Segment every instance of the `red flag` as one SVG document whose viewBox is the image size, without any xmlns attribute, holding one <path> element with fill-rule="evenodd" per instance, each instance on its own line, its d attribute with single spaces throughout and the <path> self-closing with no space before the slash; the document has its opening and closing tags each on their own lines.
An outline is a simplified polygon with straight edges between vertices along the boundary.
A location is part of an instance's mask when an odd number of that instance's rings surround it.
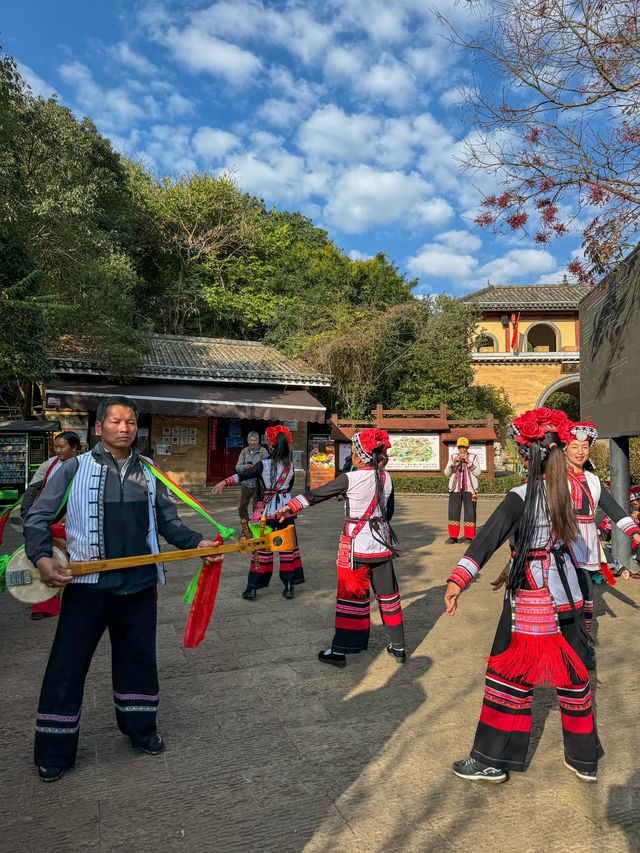
<svg viewBox="0 0 640 853">
<path fill-rule="evenodd" d="M 512 352 L 518 352 L 518 330 L 520 314 L 518 313 L 515 321 L 513 333 L 511 341 L 510 348 Z"/>
</svg>

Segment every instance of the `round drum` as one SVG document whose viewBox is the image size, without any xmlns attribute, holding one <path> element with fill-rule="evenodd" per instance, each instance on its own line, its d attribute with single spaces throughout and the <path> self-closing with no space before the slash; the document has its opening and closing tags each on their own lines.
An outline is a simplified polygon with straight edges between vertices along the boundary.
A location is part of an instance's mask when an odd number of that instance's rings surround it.
<svg viewBox="0 0 640 853">
<path fill-rule="evenodd" d="M 46 601 L 61 593 L 61 588 L 52 588 L 47 586 L 42 582 L 38 571 L 27 557 L 23 547 L 10 559 L 6 569 L 7 590 L 16 598 L 24 603 L 35 604 Z M 68 555 L 58 547 L 53 546 L 53 556 L 63 566 L 68 565 Z M 28 573 L 31 582 L 15 584 L 11 581 L 19 578 L 19 573 Z"/>
</svg>

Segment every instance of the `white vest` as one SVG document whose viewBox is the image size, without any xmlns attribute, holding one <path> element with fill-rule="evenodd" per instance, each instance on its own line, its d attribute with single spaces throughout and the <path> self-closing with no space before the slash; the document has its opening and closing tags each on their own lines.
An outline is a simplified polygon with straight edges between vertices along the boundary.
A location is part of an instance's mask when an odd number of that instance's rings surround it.
<svg viewBox="0 0 640 853">
<path fill-rule="evenodd" d="M 104 491 L 107 468 L 96 461 L 90 451 L 78 456 L 78 468 L 73 480 L 67 501 L 65 527 L 66 545 L 71 561 L 86 561 L 106 559 L 104 535 Z M 151 553 L 159 553 L 159 546 L 155 508 L 156 490 L 156 479 L 143 465 L 143 471 L 148 488 L 149 523 L 146 541 Z M 71 583 L 97 584 L 99 577 L 98 573 L 74 576 Z M 157 567 L 158 581 L 165 584 L 164 566 L 158 562 Z"/>
</svg>

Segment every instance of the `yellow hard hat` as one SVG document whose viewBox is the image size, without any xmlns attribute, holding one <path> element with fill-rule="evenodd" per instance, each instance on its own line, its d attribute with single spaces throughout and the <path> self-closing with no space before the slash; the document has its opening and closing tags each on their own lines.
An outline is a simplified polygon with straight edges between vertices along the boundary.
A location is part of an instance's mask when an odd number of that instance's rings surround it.
<svg viewBox="0 0 640 853">
<path fill-rule="evenodd" d="M 458 437 L 457 443 L 456 443 L 458 447 L 467 447 L 469 446 L 469 442 L 468 438 L 464 437 L 460 437 L 459 439 Z"/>
</svg>

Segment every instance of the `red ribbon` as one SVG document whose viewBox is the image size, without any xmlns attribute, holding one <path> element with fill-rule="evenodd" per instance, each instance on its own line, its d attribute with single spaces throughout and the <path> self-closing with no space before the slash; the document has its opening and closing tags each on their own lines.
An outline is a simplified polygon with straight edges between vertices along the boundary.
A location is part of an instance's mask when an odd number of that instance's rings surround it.
<svg viewBox="0 0 640 853">
<path fill-rule="evenodd" d="M 220 579 L 222 558 L 216 559 L 213 564 L 203 564 L 198 581 L 197 589 L 186 626 L 184 638 L 184 648 L 196 648 L 204 638 L 211 616 Z"/>
</svg>

